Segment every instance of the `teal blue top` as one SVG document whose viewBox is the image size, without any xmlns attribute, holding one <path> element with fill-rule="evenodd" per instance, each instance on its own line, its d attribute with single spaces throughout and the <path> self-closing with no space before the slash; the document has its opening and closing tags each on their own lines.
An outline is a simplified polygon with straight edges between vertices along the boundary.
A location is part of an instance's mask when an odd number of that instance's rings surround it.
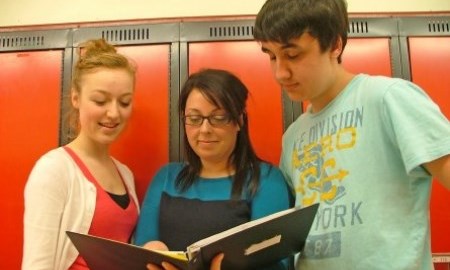
<svg viewBox="0 0 450 270">
<path fill-rule="evenodd" d="M 230 203 L 232 180 L 230 177 L 213 178 L 200 178 L 189 188 L 185 192 L 180 192 L 175 185 L 175 180 L 180 171 L 185 165 L 181 163 L 170 163 L 159 170 L 152 181 L 142 204 L 140 216 L 137 227 L 135 237 L 135 244 L 142 245 L 151 240 L 161 240 L 161 231 L 159 227 L 160 221 L 160 203 L 163 192 L 167 193 L 171 197 L 180 197 L 194 200 L 198 202 L 219 202 Z M 240 223 L 250 220 L 256 219 L 289 208 L 289 204 L 290 192 L 287 184 L 280 170 L 266 163 L 261 163 L 261 167 L 260 185 L 256 194 L 251 198 L 243 192 L 242 200 L 249 206 L 248 216 Z M 229 229 L 237 224 L 232 224 L 226 225 L 229 220 L 235 217 L 228 218 L 226 213 L 216 212 L 224 210 L 218 206 L 214 213 L 207 213 L 194 207 L 189 207 L 187 203 L 185 207 L 171 208 L 171 213 L 163 213 L 165 224 L 169 226 L 181 226 L 174 230 L 179 234 L 178 239 L 191 237 L 191 234 L 204 230 L 205 235 L 209 236 L 207 232 L 211 223 L 210 216 L 215 216 L 215 219 L 222 219 L 222 224 L 223 222 Z M 186 216 L 197 218 L 192 224 L 185 222 L 180 225 L 180 220 Z M 237 215 L 245 216 L 245 211 L 241 207 Z M 209 208 L 210 212 L 214 212 L 215 206 Z"/>
</svg>

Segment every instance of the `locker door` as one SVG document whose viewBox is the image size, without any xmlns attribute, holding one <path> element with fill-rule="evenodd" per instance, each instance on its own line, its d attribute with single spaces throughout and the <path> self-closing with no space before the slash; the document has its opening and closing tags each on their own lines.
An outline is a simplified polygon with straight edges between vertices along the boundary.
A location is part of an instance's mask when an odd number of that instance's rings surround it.
<svg viewBox="0 0 450 270">
<path fill-rule="evenodd" d="M 280 88 L 275 81 L 271 72 L 267 56 L 261 52 L 260 47 L 255 41 L 234 41 L 232 42 L 218 42 L 190 43 L 188 49 L 189 73 L 195 72 L 202 68 L 217 68 L 229 70 L 240 78 L 250 91 L 249 99 L 247 104 L 249 119 L 249 127 L 251 140 L 257 154 L 262 158 L 274 164 L 278 164 L 281 150 L 281 139 L 283 131 L 282 98 L 282 93 Z"/>
<path fill-rule="evenodd" d="M 62 67 L 63 51 L 45 51 L 0 53 L 0 62 L 2 67 L 0 71 L 0 168 L 2 175 L 3 186 L 0 190 L 0 197 L 2 201 L 0 208 L 2 213 L 0 234 L 2 255 L 0 261 L 0 269 L 20 269 L 22 255 L 23 229 L 23 195 L 24 187 L 31 169 L 38 158 L 47 151 L 58 146 L 58 138 L 62 75 Z"/>
<path fill-rule="evenodd" d="M 342 57 L 343 61 L 342 63 L 345 68 L 351 72 L 356 73 L 364 73 L 374 75 L 392 76 L 390 59 L 389 38 L 349 38 Z"/>
<path fill-rule="evenodd" d="M 450 119 L 450 77 L 447 75 L 450 68 L 450 37 L 412 37 L 408 39 L 410 54 L 411 72 L 412 80 L 424 89 L 439 106 L 448 119 Z M 449 191 L 444 188 L 439 182 L 433 181 L 430 209 L 431 215 L 431 233 L 432 249 L 433 253 L 450 253 L 450 234 L 448 233 L 450 221 L 450 198 Z"/>
<path fill-rule="evenodd" d="M 131 120 L 127 128 L 120 138 L 118 142 L 114 143 L 112 149 L 112 155 L 125 164 L 131 169 L 134 174 L 138 196 L 141 202 L 145 194 L 146 190 L 150 181 L 157 169 L 169 161 L 169 67 L 169 45 L 147 45 L 143 46 L 125 46 L 120 48 L 119 51 L 131 58 L 136 62 L 138 68 L 137 71 L 134 106 Z"/>
</svg>

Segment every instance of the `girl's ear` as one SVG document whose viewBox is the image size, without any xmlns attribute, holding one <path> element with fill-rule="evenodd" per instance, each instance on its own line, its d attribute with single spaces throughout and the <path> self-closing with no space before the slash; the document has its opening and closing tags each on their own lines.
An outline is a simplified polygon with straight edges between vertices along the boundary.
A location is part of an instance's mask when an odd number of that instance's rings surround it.
<svg viewBox="0 0 450 270">
<path fill-rule="evenodd" d="M 73 107 L 77 109 L 79 109 L 80 97 L 79 92 L 72 88 L 71 91 L 71 102 Z"/>
</svg>

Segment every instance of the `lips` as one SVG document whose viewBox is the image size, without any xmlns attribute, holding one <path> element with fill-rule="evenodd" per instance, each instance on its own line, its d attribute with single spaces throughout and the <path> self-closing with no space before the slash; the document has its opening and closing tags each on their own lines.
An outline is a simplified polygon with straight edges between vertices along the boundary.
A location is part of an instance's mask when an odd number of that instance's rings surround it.
<svg viewBox="0 0 450 270">
<path fill-rule="evenodd" d="M 281 85 L 282 89 L 287 90 L 291 90 L 295 88 L 298 84 L 296 83 L 289 83 L 291 84 L 284 83 L 279 84 Z"/>
<path fill-rule="evenodd" d="M 113 128 L 117 127 L 119 124 L 117 123 L 100 123 L 100 126 L 112 129 Z"/>
<path fill-rule="evenodd" d="M 205 147 L 212 147 L 214 145 L 218 143 L 218 141 L 214 140 L 197 140 L 197 144 L 199 145 L 203 145 Z"/>
</svg>

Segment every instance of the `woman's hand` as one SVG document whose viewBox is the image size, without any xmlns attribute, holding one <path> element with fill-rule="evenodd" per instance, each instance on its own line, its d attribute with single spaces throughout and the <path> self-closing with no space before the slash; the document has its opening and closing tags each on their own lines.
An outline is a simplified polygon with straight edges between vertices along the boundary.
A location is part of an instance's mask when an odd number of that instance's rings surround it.
<svg viewBox="0 0 450 270">
<path fill-rule="evenodd" d="M 221 268 L 221 264 L 224 257 L 224 255 L 225 254 L 221 253 L 217 255 L 213 258 L 213 259 L 211 263 L 210 270 L 220 270 Z"/>
<path fill-rule="evenodd" d="M 163 242 L 159 241 L 150 241 L 145 244 L 144 245 L 143 247 L 150 250 L 162 250 L 166 251 L 170 250 L 168 248 Z M 156 265 L 152 264 L 147 264 L 147 269 L 150 270 L 156 270 L 171 269 L 176 269 L 174 270 L 178 269 L 172 266 L 174 268 L 162 268 Z M 164 266 L 164 263 L 163 264 Z"/>
<path fill-rule="evenodd" d="M 179 270 L 179 269 L 171 264 L 166 262 L 162 262 L 162 267 L 152 264 L 148 264 L 147 267 L 148 270 Z"/>
<path fill-rule="evenodd" d="M 147 267 L 148 270 L 179 270 L 178 268 L 169 263 L 165 262 L 162 263 L 162 268 L 156 265 L 152 264 L 148 264 Z M 222 252 L 214 257 L 211 263 L 210 270 L 219 270 L 221 269 L 221 265 L 224 255 Z"/>
<path fill-rule="evenodd" d="M 162 250 L 167 251 L 169 250 L 167 246 L 163 242 L 159 241 L 150 241 L 145 244 L 144 244 L 143 248 L 145 248 L 151 250 Z"/>
</svg>

